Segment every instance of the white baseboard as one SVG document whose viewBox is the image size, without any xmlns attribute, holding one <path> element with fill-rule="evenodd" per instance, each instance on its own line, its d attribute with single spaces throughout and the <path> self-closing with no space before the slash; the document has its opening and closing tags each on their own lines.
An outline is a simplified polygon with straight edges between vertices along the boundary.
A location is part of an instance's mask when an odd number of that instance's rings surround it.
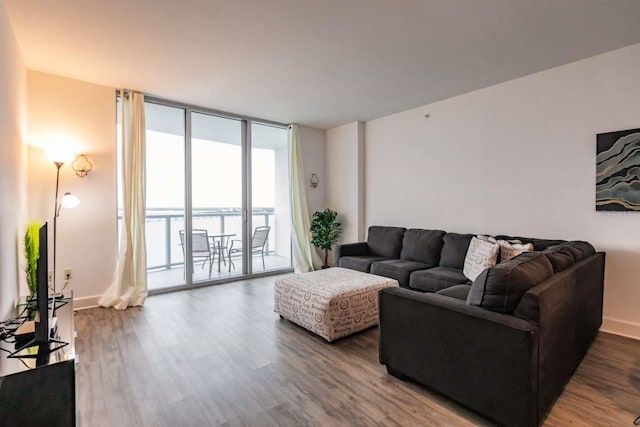
<svg viewBox="0 0 640 427">
<path fill-rule="evenodd" d="M 602 325 L 600 329 L 601 331 L 610 333 L 638 340 L 640 340 L 640 324 L 612 318 L 604 317 Z"/>
<path fill-rule="evenodd" d="M 98 307 L 98 302 L 100 295 L 86 297 L 78 298 L 74 298 L 73 303 L 73 310 L 79 310 L 91 308 Z"/>
</svg>

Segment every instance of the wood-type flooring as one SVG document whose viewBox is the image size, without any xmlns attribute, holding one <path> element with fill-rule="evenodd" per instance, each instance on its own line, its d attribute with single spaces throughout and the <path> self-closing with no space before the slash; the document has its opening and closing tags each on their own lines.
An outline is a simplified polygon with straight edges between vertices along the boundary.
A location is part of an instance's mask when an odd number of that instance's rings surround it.
<svg viewBox="0 0 640 427">
<path fill-rule="evenodd" d="M 378 361 L 378 331 L 375 327 L 331 344 L 288 321 L 280 319 L 273 311 L 273 284 L 276 278 L 270 277 L 148 297 L 144 308 L 132 308 L 125 311 L 97 308 L 79 311 L 76 316 L 78 365 L 76 375 L 78 426 L 329 426 L 351 425 L 448 426 L 493 425 L 489 421 L 436 393 L 416 384 L 399 380 L 389 375 Z M 605 426 L 631 426 L 640 412 L 640 342 L 601 332 L 544 423 L 548 426 L 582 425 Z"/>
</svg>

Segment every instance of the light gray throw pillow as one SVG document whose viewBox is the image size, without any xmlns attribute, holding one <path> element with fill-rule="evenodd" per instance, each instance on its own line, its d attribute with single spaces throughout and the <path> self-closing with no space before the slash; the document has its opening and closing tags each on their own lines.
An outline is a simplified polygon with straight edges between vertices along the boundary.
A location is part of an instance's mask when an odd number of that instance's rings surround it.
<svg viewBox="0 0 640 427">
<path fill-rule="evenodd" d="M 463 273 L 466 277 L 473 281 L 486 269 L 495 265 L 496 265 L 500 247 L 497 241 L 493 237 L 479 235 L 472 238 L 465 259 Z"/>
</svg>

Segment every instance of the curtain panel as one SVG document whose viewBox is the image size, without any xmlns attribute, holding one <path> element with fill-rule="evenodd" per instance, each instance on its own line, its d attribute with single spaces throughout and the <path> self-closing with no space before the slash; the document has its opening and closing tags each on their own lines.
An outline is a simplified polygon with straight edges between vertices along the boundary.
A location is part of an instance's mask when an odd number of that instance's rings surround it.
<svg viewBox="0 0 640 427">
<path fill-rule="evenodd" d="M 291 124 L 289 128 L 288 134 L 291 166 L 290 183 L 292 214 L 292 238 L 294 269 L 295 273 L 312 271 L 321 267 L 321 260 L 319 255 L 310 242 L 311 238 L 310 229 L 310 220 L 305 189 L 305 179 L 298 126 L 297 124 Z"/>
<path fill-rule="evenodd" d="M 130 306 L 142 306 L 148 294 L 146 264 L 145 219 L 145 179 L 146 175 L 145 166 L 145 135 L 144 94 L 132 92 L 126 93 L 121 91 L 121 150 L 119 154 L 122 166 L 121 171 L 123 217 L 118 259 L 111 285 L 97 303 L 104 307 L 113 307 L 117 309 L 125 309 Z"/>
</svg>

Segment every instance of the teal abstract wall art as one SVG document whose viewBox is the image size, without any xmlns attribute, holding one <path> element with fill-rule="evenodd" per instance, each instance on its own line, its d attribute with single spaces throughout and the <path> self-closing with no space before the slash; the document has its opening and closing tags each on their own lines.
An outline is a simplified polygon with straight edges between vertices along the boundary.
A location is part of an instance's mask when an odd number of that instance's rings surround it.
<svg viewBox="0 0 640 427">
<path fill-rule="evenodd" d="M 640 129 L 635 129 L 597 134 L 596 169 L 596 211 L 640 211 Z"/>
</svg>

